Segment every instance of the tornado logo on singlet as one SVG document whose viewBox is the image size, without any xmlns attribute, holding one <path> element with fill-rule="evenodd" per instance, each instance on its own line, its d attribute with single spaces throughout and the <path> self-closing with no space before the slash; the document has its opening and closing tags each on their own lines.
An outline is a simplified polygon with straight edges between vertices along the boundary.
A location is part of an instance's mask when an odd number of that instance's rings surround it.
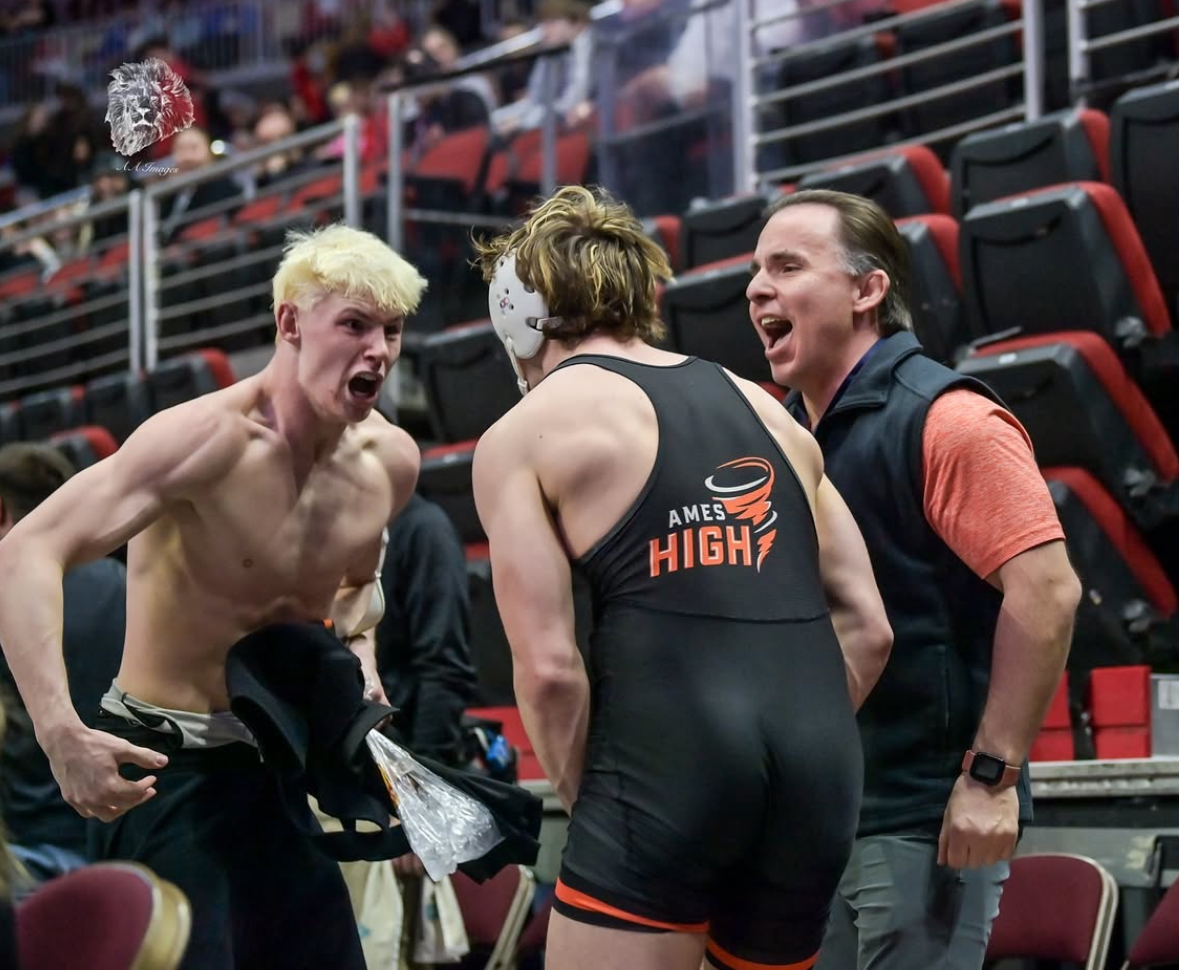
<svg viewBox="0 0 1179 970">
<path fill-rule="evenodd" d="M 713 501 L 668 510 L 668 535 L 649 540 L 650 574 L 651 578 L 685 569 L 721 565 L 753 567 L 758 573 L 775 540 L 777 512 L 773 510 L 771 497 L 775 478 L 773 467 L 767 460 L 757 457 L 743 457 L 722 464 L 702 483 Z"/>
</svg>

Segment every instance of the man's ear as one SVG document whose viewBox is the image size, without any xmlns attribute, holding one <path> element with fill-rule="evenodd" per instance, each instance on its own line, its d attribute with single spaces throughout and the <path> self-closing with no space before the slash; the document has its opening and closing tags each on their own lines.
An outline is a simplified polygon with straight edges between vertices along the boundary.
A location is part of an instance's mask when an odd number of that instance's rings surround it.
<svg viewBox="0 0 1179 970">
<path fill-rule="evenodd" d="M 874 269 L 860 278 L 858 284 L 858 294 L 853 305 L 854 312 L 861 313 L 870 311 L 881 307 L 890 288 L 890 279 L 885 271 L 878 269 Z"/>
<path fill-rule="evenodd" d="M 298 322 L 298 310 L 295 304 L 285 300 L 277 307 L 276 316 L 277 341 L 297 345 L 300 337 Z"/>
</svg>

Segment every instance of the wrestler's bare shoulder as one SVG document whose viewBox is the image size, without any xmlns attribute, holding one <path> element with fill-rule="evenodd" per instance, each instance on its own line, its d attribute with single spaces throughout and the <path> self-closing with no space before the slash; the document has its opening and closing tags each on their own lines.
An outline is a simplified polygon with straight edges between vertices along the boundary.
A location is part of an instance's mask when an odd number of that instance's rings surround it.
<svg viewBox="0 0 1179 970">
<path fill-rule="evenodd" d="M 420 449 L 412 437 L 406 431 L 390 422 L 377 411 L 373 411 L 366 419 L 351 427 L 342 444 L 346 450 L 374 456 L 387 471 L 395 484 L 409 476 L 416 480 L 420 464 Z"/>
<path fill-rule="evenodd" d="M 244 456 L 252 443 L 272 439 L 274 434 L 256 415 L 256 390 L 248 380 L 227 388 L 213 392 L 158 412 L 138 427 L 112 459 L 135 478 L 168 483 L 183 490 L 185 485 L 197 485 L 228 473 Z"/>
<path fill-rule="evenodd" d="M 509 441 L 519 437 L 535 438 L 547 434 L 566 434 L 599 428 L 612 412 L 643 404 L 647 397 L 632 381 L 620 375 L 595 366 L 588 365 L 562 368 L 551 373 L 494 424 L 483 436 Z"/>
<path fill-rule="evenodd" d="M 811 434 L 794 419 L 781 403 L 755 382 L 738 376 L 726 370 L 727 374 L 747 399 L 767 429 L 775 438 L 799 473 L 807 472 L 807 477 L 821 475 L 823 466 L 821 450 Z"/>
</svg>

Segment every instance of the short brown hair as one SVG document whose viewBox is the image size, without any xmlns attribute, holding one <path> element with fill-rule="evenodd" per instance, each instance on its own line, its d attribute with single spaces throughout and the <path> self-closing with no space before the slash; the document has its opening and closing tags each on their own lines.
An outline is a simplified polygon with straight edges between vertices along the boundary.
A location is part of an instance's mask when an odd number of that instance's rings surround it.
<svg viewBox="0 0 1179 970">
<path fill-rule="evenodd" d="M 58 450 L 52 446 L 32 443 L 13 443 L 0 448 L 0 496 L 7 512 L 14 521 L 18 521 L 37 507 L 74 474 L 75 470 L 70 461 Z"/>
<path fill-rule="evenodd" d="M 658 287 L 673 275 L 665 252 L 648 236 L 630 208 L 603 190 L 568 185 L 531 209 L 523 225 L 489 240 L 474 240 L 484 279 L 490 282 L 500 256 L 514 251 L 521 280 L 541 294 L 551 314 L 564 320 L 551 334 L 562 341 L 577 340 L 597 331 L 625 340 L 635 337 L 655 344 L 663 339 L 667 331 L 658 314 Z"/>
<path fill-rule="evenodd" d="M 766 220 L 784 209 L 805 204 L 823 205 L 835 209 L 840 219 L 841 260 L 848 274 L 858 277 L 879 268 L 889 277 L 890 285 L 878 315 L 877 328 L 882 337 L 914 329 L 908 303 L 910 284 L 910 266 L 907 248 L 892 218 L 876 203 L 864 197 L 843 192 L 823 189 L 809 189 L 781 196 L 766 209 Z"/>
</svg>

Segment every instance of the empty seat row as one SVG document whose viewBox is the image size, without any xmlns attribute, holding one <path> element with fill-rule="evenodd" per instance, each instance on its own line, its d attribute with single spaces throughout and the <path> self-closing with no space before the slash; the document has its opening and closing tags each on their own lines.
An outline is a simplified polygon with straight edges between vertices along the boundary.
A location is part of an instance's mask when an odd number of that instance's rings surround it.
<svg viewBox="0 0 1179 970">
<path fill-rule="evenodd" d="M 120 445 L 141 422 L 154 413 L 233 383 L 234 376 L 227 358 L 221 351 L 204 349 L 165 360 L 148 373 L 120 372 L 93 379 L 86 384 L 55 388 L 0 405 L 0 442 L 16 440 L 48 440 L 60 432 L 84 426 L 96 426 L 106 430 Z"/>
</svg>

